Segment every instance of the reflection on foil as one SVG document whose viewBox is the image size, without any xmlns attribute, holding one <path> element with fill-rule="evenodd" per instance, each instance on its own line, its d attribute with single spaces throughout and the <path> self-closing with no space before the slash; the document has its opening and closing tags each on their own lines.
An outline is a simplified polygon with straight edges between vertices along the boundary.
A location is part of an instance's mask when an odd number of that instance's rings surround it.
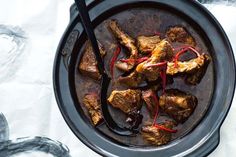
<svg viewBox="0 0 236 157">
<path fill-rule="evenodd" d="M 24 152 L 29 152 L 38 151 L 51 154 L 56 157 L 70 157 L 69 151 L 68 147 L 61 143 L 57 141 L 54 141 L 48 138 L 44 137 L 32 137 L 18 138 L 14 140 L 8 140 L 9 137 L 9 133 L 8 124 L 3 114 L 0 113 L 0 157 L 9 157 L 16 154 Z"/>
<path fill-rule="evenodd" d="M 26 42 L 26 37 L 25 33 L 20 27 L 16 27 L 10 26 L 0 25 L 0 44 L 1 42 L 0 51 L 1 55 L 0 56 L 0 73 L 1 73 L 0 77 L 0 81 L 3 81 L 4 79 L 5 78 L 9 78 L 8 79 L 16 72 L 19 67 L 21 63 L 21 61 L 20 61 Z"/>
</svg>

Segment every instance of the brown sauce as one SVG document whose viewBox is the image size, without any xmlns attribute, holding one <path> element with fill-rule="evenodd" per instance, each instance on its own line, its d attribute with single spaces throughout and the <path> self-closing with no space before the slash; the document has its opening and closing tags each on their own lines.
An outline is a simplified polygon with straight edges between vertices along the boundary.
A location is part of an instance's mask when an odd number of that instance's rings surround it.
<svg viewBox="0 0 236 157">
<path fill-rule="evenodd" d="M 179 25 L 185 27 L 190 34 L 194 37 L 196 41 L 197 46 L 200 50 L 201 53 L 209 54 L 207 46 L 209 46 L 204 41 L 204 37 L 199 35 L 195 27 L 192 27 L 192 24 L 185 21 L 181 17 L 164 10 L 144 8 L 135 8 L 117 14 L 109 18 L 117 20 L 122 29 L 132 37 L 135 38 L 140 35 L 153 35 L 156 31 L 164 34 L 167 29 L 172 26 Z M 177 128 L 178 132 L 172 135 L 172 140 L 182 137 L 188 133 L 197 125 L 208 109 L 213 91 L 214 80 L 213 77 L 213 63 L 211 62 L 208 67 L 207 71 L 201 82 L 198 85 L 194 86 L 187 85 L 181 77 L 174 78 L 174 83 L 170 85 L 167 85 L 166 89 L 175 88 L 190 93 L 198 98 L 198 104 L 194 112 L 184 124 L 179 124 Z M 103 46 L 107 54 L 104 59 L 105 63 L 105 68 L 109 74 L 109 63 L 112 57 L 114 51 L 116 50 L 117 42 L 110 31 L 107 26 L 107 21 L 104 21 L 96 27 L 95 32 L 98 39 Z M 77 95 L 80 105 L 83 110 L 85 115 L 90 119 L 88 114 L 82 101 L 85 94 L 91 92 L 96 92 L 100 93 L 100 87 L 99 82 L 87 77 L 80 74 L 78 70 L 78 59 L 75 75 L 75 79 L 76 91 Z M 97 129 L 109 137 L 127 145 L 144 146 L 150 146 L 147 142 L 143 140 L 142 136 L 139 134 L 134 137 L 126 137 L 117 135 L 112 132 L 104 124 L 97 127 Z M 125 124 L 125 115 L 120 110 L 109 107 L 111 114 L 116 122 L 124 126 Z M 144 117 L 141 125 L 144 125 L 147 121 L 151 122 L 148 112 L 144 104 L 141 110 Z M 125 89 L 127 87 L 121 86 L 114 82 L 112 82 L 109 90 L 107 94 L 109 96 L 110 92 L 114 89 Z M 114 68 L 114 77 L 115 79 L 123 73 Z M 118 58 L 118 59 L 123 58 L 126 56 L 124 48 Z M 162 113 L 158 120 L 162 120 L 166 118 L 165 114 Z M 83 52 L 84 47 L 80 50 Z"/>
</svg>

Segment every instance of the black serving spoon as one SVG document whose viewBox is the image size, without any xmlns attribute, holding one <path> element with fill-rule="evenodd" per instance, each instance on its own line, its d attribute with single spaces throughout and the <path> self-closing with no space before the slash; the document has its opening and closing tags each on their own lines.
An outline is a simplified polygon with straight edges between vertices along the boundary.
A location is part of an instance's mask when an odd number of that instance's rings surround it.
<svg viewBox="0 0 236 157">
<path fill-rule="evenodd" d="M 113 119 L 109 112 L 107 102 L 107 92 L 109 85 L 111 79 L 110 79 L 106 73 L 104 66 L 104 63 L 102 57 L 101 57 L 98 45 L 97 40 L 94 33 L 93 28 L 88 12 L 86 5 L 84 0 L 75 0 L 75 3 L 78 9 L 80 18 L 82 22 L 82 24 L 84 28 L 88 38 L 90 40 L 93 50 L 94 53 L 96 57 L 98 68 L 99 71 L 102 76 L 102 80 L 101 97 L 101 107 L 104 120 L 109 129 L 117 134 L 125 136 L 129 136 L 133 135 L 138 132 L 137 131 L 131 128 L 122 127 L 117 124 Z"/>
</svg>

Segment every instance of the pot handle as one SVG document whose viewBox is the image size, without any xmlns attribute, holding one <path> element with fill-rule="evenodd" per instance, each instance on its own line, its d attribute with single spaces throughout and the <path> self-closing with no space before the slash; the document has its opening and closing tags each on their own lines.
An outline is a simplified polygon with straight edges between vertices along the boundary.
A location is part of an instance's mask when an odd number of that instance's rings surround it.
<svg viewBox="0 0 236 157">
<path fill-rule="evenodd" d="M 73 48 L 78 36 L 79 36 L 80 32 L 77 30 L 73 30 L 69 35 L 67 40 L 61 53 L 63 57 L 63 61 L 66 69 L 68 70 L 68 68 L 70 60 L 71 53 L 73 50 Z M 78 10 L 75 4 L 72 4 L 70 8 L 70 22 L 72 22 L 78 15 Z M 92 5 L 93 1 L 94 3 L 97 1 L 91 0 L 86 0 L 86 4 L 89 8 L 92 7 L 93 3 Z"/>
<path fill-rule="evenodd" d="M 74 45 L 80 32 L 77 30 L 72 30 L 72 32 L 70 32 L 67 39 L 61 52 L 61 54 L 63 58 L 64 65 L 66 69 L 67 71 L 68 69 L 69 64 L 70 60 L 70 57 L 73 50 Z M 78 12 L 77 8 L 75 4 L 72 4 L 70 8 L 70 24 L 73 18 L 74 19 L 75 19 L 77 15 L 78 17 Z"/>
<path fill-rule="evenodd" d="M 75 4 L 76 3 L 73 3 L 70 8 L 70 20 L 71 20 L 78 14 L 78 10 Z"/>
<path fill-rule="evenodd" d="M 219 144 L 220 140 L 220 134 L 218 129 L 217 131 L 213 133 L 214 134 L 210 137 L 211 138 L 207 140 L 205 144 L 203 144 L 200 148 L 193 152 L 190 156 L 193 155 L 191 156 L 196 156 L 201 157 L 206 156 L 208 155 L 216 149 Z"/>
<path fill-rule="evenodd" d="M 63 61 L 66 69 L 68 70 L 68 68 L 70 60 L 71 54 L 73 50 L 75 43 L 80 33 L 78 30 L 73 30 L 69 35 L 63 48 L 61 52 L 61 53 L 63 57 Z"/>
</svg>

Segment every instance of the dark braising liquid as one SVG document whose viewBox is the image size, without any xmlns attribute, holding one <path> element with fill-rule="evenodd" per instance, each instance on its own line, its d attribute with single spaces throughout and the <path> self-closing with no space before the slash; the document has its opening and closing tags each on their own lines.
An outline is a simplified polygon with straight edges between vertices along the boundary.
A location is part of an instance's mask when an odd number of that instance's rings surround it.
<svg viewBox="0 0 236 157">
<path fill-rule="evenodd" d="M 209 54 L 208 45 L 204 39 L 204 37 L 200 31 L 199 33 L 199 28 L 196 28 L 194 24 L 185 21 L 182 16 L 177 15 L 164 10 L 147 8 L 136 8 L 121 12 L 111 17 L 97 26 L 95 30 L 96 36 L 104 47 L 107 53 L 104 59 L 107 72 L 109 73 L 110 61 L 117 46 L 117 42 L 110 31 L 107 26 L 107 20 L 112 19 L 117 20 L 122 29 L 132 37 L 135 38 L 140 35 L 154 35 L 155 32 L 160 32 L 163 39 L 166 30 L 172 26 L 179 25 L 185 27 L 195 39 L 200 52 Z M 194 86 L 187 85 L 181 77 L 174 78 L 174 84 L 167 85 L 166 89 L 175 88 L 192 94 L 196 96 L 198 100 L 198 104 L 194 112 L 184 124 L 179 124 L 177 128 L 178 132 L 172 135 L 173 140 L 183 136 L 190 132 L 199 122 L 206 112 L 210 104 L 211 98 L 213 91 L 214 80 L 213 77 L 213 64 L 211 60 L 206 73 L 202 80 L 198 85 Z M 83 104 L 83 98 L 86 93 L 91 92 L 96 92 L 100 93 L 100 83 L 78 73 L 78 66 L 79 58 L 78 58 L 75 76 L 75 80 L 76 90 L 79 102 L 86 116 L 89 116 Z M 140 134 L 134 137 L 127 137 L 116 135 L 107 128 L 105 124 L 101 124 L 96 129 L 103 133 L 108 137 L 117 141 L 128 145 L 143 146 L 149 146 L 149 143 L 145 142 Z M 109 106 L 110 112 L 116 122 L 124 126 L 128 124 L 125 123 L 126 116 L 119 110 Z M 142 109 L 142 115 L 144 116 L 141 126 L 152 121 L 144 103 Z M 107 94 L 109 96 L 111 91 L 114 89 L 127 89 L 123 86 L 119 85 L 115 81 L 111 81 L 110 88 Z M 123 73 L 114 68 L 114 80 Z M 119 55 L 118 59 L 126 57 L 125 49 L 122 48 L 121 54 Z M 160 115 L 159 120 L 163 120 L 166 116 L 162 113 Z M 81 54 L 84 50 L 84 46 L 81 50 Z"/>
</svg>

